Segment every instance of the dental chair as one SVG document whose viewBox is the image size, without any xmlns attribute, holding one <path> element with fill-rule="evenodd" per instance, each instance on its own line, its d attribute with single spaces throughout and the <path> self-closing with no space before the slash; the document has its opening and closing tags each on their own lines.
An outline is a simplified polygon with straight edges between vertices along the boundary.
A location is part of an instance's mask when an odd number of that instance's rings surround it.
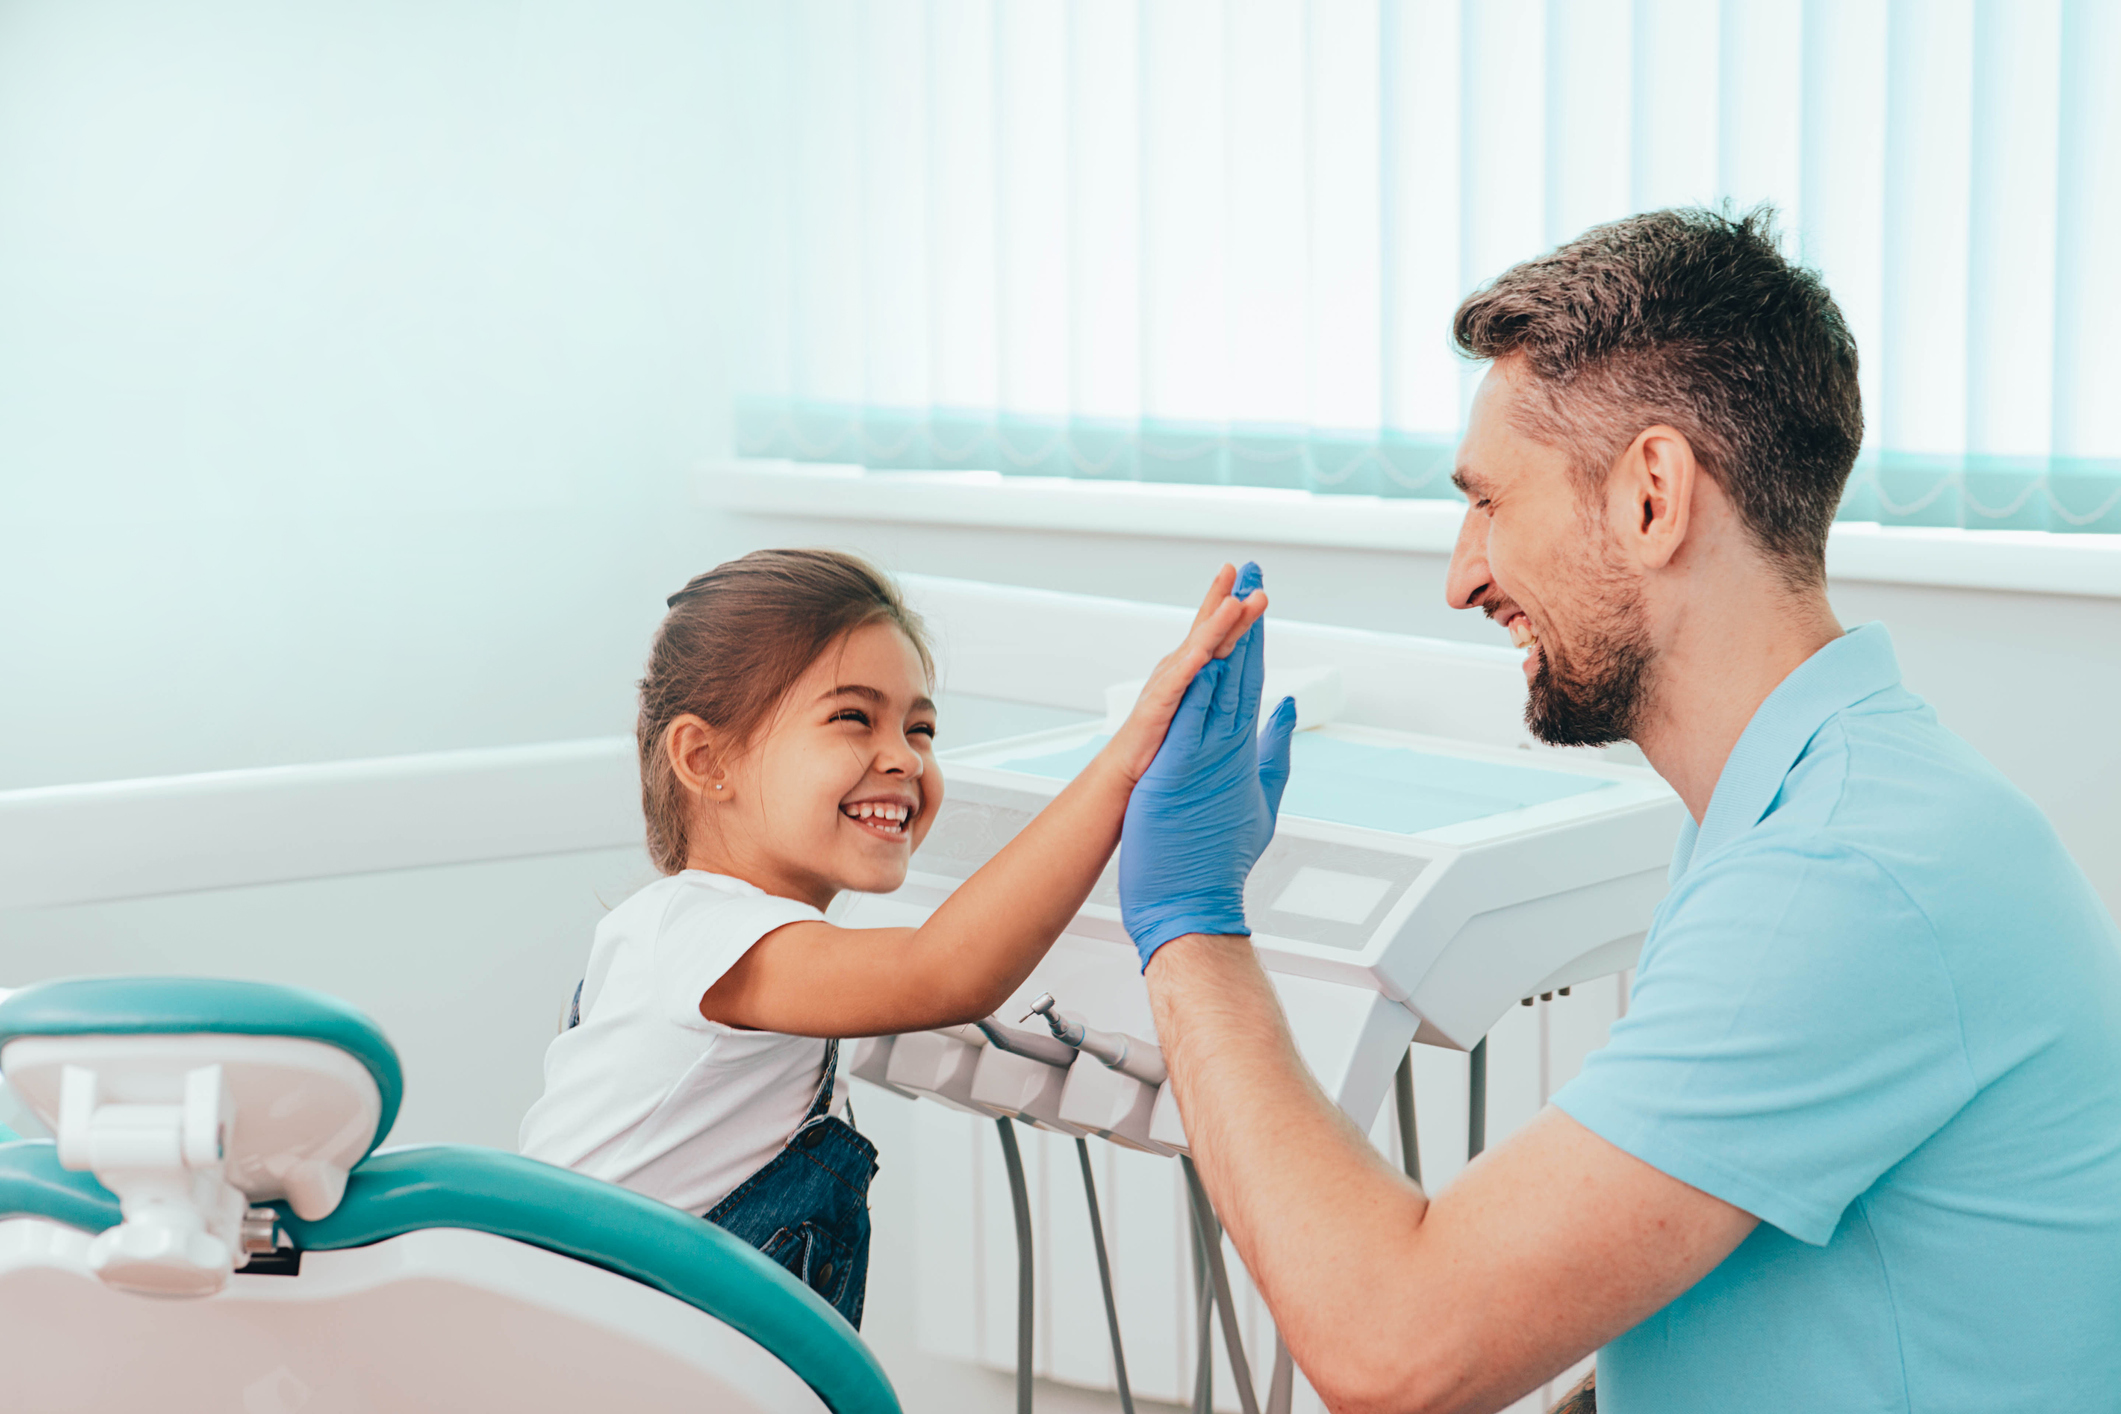
<svg viewBox="0 0 2121 1414">
<path fill-rule="evenodd" d="M 829 1305 L 751 1247 L 701 1219 L 612 1185 L 496 1150 L 442 1144 L 375 1151 L 397 1114 L 404 1084 L 395 1051 L 367 1017 L 322 994 L 249 982 L 148 978 L 56 980 L 0 1000 L 0 1072 L 55 1138 L 0 1143 L 0 1407 L 30 1411 L 160 1410 L 178 1414 L 350 1414 L 354 1411 L 587 1411 L 898 1414 L 897 1398 L 873 1356 Z"/>
</svg>

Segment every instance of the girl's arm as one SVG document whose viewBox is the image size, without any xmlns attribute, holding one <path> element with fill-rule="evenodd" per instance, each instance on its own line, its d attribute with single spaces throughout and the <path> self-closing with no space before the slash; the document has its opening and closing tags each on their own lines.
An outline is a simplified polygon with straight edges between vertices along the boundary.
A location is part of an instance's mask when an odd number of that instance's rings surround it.
<svg viewBox="0 0 2121 1414">
<path fill-rule="evenodd" d="M 1236 572 L 1226 564 L 1215 579 L 1184 642 L 1158 664 L 1125 724 L 1093 761 L 996 856 L 971 876 L 918 928 L 847 929 L 819 921 L 788 924 L 763 937 L 704 995 L 699 1010 L 709 1021 L 788 1034 L 845 1037 L 901 1033 L 985 1018 L 1007 1000 L 1077 912 L 1116 846 L 1130 792 L 1155 755 L 1187 686 L 1208 660 L 1227 656 L 1268 605 L 1263 590 L 1241 600 L 1231 596 Z"/>
</svg>

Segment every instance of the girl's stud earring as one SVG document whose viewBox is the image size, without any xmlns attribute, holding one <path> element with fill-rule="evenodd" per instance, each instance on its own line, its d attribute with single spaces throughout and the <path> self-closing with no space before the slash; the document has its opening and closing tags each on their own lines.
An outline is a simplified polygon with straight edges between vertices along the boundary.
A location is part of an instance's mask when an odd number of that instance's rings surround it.
<svg viewBox="0 0 2121 1414">
<path fill-rule="evenodd" d="M 718 791 L 724 788 L 722 784 L 717 783 L 712 787 Z"/>
</svg>

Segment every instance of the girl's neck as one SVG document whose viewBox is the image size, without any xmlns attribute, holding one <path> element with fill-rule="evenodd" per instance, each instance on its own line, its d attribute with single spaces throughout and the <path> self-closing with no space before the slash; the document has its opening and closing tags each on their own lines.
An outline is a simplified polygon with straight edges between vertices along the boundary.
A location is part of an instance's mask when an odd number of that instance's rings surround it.
<svg viewBox="0 0 2121 1414">
<path fill-rule="evenodd" d="M 737 859 L 720 850 L 695 846 L 688 851 L 685 868 L 738 880 L 771 895 L 806 904 L 823 913 L 841 889 L 821 879 L 796 877 L 793 872 L 773 868 L 770 861 Z"/>
</svg>

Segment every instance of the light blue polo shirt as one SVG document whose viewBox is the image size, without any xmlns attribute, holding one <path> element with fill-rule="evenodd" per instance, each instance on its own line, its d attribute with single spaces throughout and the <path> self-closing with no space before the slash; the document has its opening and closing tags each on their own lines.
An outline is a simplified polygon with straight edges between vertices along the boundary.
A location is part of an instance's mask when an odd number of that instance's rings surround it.
<svg viewBox="0 0 2121 1414">
<path fill-rule="evenodd" d="M 2048 1414 L 2121 1408 L 2121 933 L 2038 809 L 1904 689 L 1886 630 L 1869 624 L 1820 649 L 1766 698 L 1732 752 L 1699 829 L 1684 828 L 1622 1022 L 1555 1102 L 1581 1124 L 1658 1169 L 1758 1216 L 1762 1225 L 1704 1280 L 1599 1353 L 1600 1414 L 1904 1411 L 1914 1414 Z"/>
</svg>

